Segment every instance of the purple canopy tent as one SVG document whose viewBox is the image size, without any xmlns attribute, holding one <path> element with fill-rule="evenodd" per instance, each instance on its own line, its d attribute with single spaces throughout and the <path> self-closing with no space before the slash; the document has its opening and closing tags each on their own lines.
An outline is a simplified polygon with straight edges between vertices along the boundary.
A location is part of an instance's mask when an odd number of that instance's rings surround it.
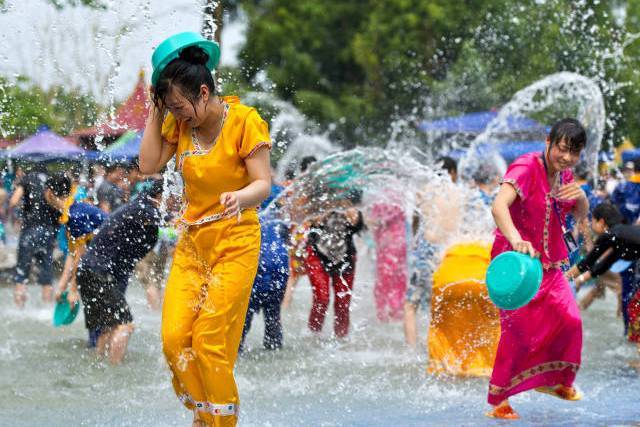
<svg viewBox="0 0 640 427">
<path fill-rule="evenodd" d="M 33 135 L 27 138 L 12 148 L 5 150 L 1 153 L 1 157 L 10 158 L 17 158 L 29 160 L 41 160 L 55 158 L 73 159 L 81 157 L 87 152 L 70 141 L 43 127 Z"/>
</svg>

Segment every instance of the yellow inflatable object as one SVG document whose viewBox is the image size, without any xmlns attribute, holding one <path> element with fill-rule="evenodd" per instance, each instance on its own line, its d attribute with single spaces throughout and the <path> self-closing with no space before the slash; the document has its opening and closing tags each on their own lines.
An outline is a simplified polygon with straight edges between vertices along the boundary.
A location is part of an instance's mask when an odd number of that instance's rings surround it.
<svg viewBox="0 0 640 427">
<path fill-rule="evenodd" d="M 465 376 L 487 376 L 491 374 L 500 334 L 499 311 L 489 299 L 485 283 L 485 274 L 490 261 L 490 246 L 482 243 L 467 243 L 452 246 L 447 251 L 442 262 L 433 276 L 433 286 L 431 304 L 431 320 L 428 337 L 429 366 L 427 370 L 431 373 L 444 373 Z"/>
</svg>

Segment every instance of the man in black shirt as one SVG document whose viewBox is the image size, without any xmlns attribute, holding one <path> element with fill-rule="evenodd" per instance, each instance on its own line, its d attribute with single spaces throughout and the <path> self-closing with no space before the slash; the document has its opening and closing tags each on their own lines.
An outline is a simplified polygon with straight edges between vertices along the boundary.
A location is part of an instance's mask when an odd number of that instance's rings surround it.
<svg viewBox="0 0 640 427">
<path fill-rule="evenodd" d="M 640 257 L 640 225 L 632 225 L 622 224 L 623 216 L 615 206 L 609 203 L 603 203 L 595 208 L 593 212 L 592 229 L 598 236 L 594 244 L 594 248 L 577 264 L 566 273 L 568 279 L 573 279 L 578 288 L 584 283 L 592 278 L 597 277 L 608 271 L 617 260 L 637 261 Z"/>
<path fill-rule="evenodd" d="M 640 260 L 640 225 L 632 225 L 622 224 L 623 216 L 615 206 L 609 203 L 603 203 L 594 208 L 592 215 L 592 229 L 598 236 L 593 249 L 583 260 L 569 270 L 565 275 L 570 279 L 574 279 L 577 288 L 585 282 L 608 271 L 617 260 L 636 261 Z M 636 285 L 630 289 L 623 288 L 622 299 L 622 309 L 625 326 L 625 331 L 629 340 L 636 343 L 640 354 L 640 286 Z M 631 363 L 635 367 L 640 369 L 640 360 Z"/>
<path fill-rule="evenodd" d="M 58 226 L 59 213 L 47 203 L 44 197 L 44 192 L 47 176 L 44 169 L 36 166 L 18 182 L 9 203 L 9 208 L 14 208 L 22 201 L 21 217 L 22 222 L 17 251 L 17 259 L 14 294 L 14 299 L 17 306 L 23 307 L 27 297 L 27 283 L 34 265 L 38 267 L 38 273 L 37 282 L 42 286 L 42 298 L 45 303 L 53 302 L 52 269 L 52 257 Z"/>
<path fill-rule="evenodd" d="M 156 180 L 151 187 L 138 197 L 122 206 L 110 215 L 108 219 L 101 225 L 82 258 L 78 268 L 77 279 L 80 294 L 84 307 L 86 325 L 89 330 L 100 330 L 96 349 L 99 355 L 107 354 L 113 364 L 119 364 L 124 358 L 129 337 L 133 330 L 133 318 L 129 307 L 125 299 L 125 293 L 129 278 L 133 272 L 137 263 L 154 247 L 158 238 L 158 227 L 160 220 L 159 206 L 162 194 L 162 180 Z"/>
</svg>

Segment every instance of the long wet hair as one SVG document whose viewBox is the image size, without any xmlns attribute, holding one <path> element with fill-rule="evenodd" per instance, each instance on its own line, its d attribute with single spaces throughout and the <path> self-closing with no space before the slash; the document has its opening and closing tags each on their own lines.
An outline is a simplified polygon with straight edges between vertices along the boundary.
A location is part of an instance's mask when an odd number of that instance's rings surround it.
<svg viewBox="0 0 640 427">
<path fill-rule="evenodd" d="M 585 148 L 587 141 L 587 137 L 585 129 L 578 120 L 570 118 L 566 118 L 557 122 L 553 125 L 549 134 L 550 143 L 550 147 L 559 143 L 564 140 L 569 145 L 569 150 L 573 153 L 578 153 Z"/>
<path fill-rule="evenodd" d="M 162 71 L 154 88 L 153 103 L 160 110 L 162 105 L 166 105 L 166 98 L 173 88 L 177 87 L 180 92 L 191 104 L 196 114 L 195 103 L 200 97 L 200 88 L 204 83 L 208 88 L 211 94 L 215 94 L 215 82 L 212 74 L 206 66 L 209 56 L 204 50 L 196 46 L 192 46 L 184 49 L 180 52 L 179 57 L 171 61 Z"/>
</svg>

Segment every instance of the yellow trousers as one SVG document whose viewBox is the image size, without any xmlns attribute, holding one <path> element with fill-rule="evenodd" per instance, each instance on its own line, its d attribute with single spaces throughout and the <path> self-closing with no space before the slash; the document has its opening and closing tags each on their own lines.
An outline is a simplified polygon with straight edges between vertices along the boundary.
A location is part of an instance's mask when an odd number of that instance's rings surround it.
<svg viewBox="0 0 640 427">
<path fill-rule="evenodd" d="M 192 226 L 182 233 L 175 252 L 173 264 L 166 287 L 162 318 L 162 334 L 163 350 L 173 375 L 172 381 L 176 393 L 187 409 L 197 409 L 201 418 L 210 426 L 236 426 L 239 404 L 238 392 L 233 373 L 252 287 L 257 269 L 260 249 L 260 232 L 257 215 L 251 211 L 243 215 L 241 222 L 234 218 L 197 226 Z"/>
</svg>

